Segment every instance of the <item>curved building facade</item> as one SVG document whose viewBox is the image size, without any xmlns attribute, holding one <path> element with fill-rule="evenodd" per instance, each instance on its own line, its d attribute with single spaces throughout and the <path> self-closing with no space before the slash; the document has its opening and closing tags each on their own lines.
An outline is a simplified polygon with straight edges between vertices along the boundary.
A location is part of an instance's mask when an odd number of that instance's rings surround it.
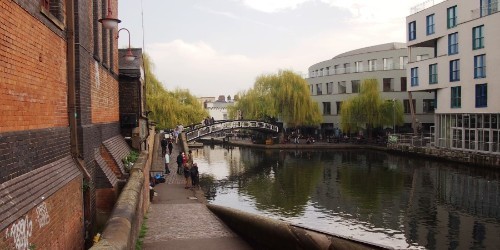
<svg viewBox="0 0 500 250">
<path fill-rule="evenodd" d="M 388 100 L 400 100 L 404 106 L 404 125 L 395 127 L 397 132 L 410 132 L 412 120 L 409 95 L 407 91 L 407 85 L 406 66 L 408 62 L 407 48 L 405 43 L 388 43 L 354 50 L 340 54 L 329 60 L 317 63 L 309 67 L 309 77 L 306 79 L 309 85 L 312 99 L 317 102 L 322 113 L 324 122 L 321 126 L 323 135 L 331 135 L 333 129 L 339 127 L 341 118 L 339 114 L 342 102 L 358 94 L 360 90 L 361 83 L 366 79 L 377 79 L 382 98 Z M 434 122 L 435 95 L 432 93 L 422 92 L 412 94 L 413 105 L 415 110 L 416 120 L 424 130 L 430 129 Z M 427 48 L 419 48 L 415 53 L 411 61 L 424 60 L 432 51 Z"/>
</svg>

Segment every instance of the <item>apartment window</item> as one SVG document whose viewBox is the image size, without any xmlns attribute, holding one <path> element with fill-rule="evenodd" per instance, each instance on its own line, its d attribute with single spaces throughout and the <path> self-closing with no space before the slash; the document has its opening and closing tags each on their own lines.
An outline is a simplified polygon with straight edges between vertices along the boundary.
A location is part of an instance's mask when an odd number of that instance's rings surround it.
<svg viewBox="0 0 500 250">
<path fill-rule="evenodd" d="M 436 84 L 438 81 L 438 77 L 437 64 L 432 64 L 430 65 L 429 66 L 429 84 Z"/>
<path fill-rule="evenodd" d="M 374 59 L 370 60 L 368 60 L 368 71 L 375 71 L 376 69 L 376 60 Z"/>
<path fill-rule="evenodd" d="M 434 18 L 434 14 L 432 14 L 426 17 L 426 31 L 427 35 L 430 35 L 435 33 L 435 30 L 434 25 L 435 27 Z"/>
<path fill-rule="evenodd" d="M 350 73 L 350 63 L 347 63 L 343 64 L 344 68 L 344 73 Z"/>
<path fill-rule="evenodd" d="M 450 28 L 456 27 L 457 23 L 457 6 L 454 6 L 447 9 L 447 26 L 448 30 Z"/>
<path fill-rule="evenodd" d="M 417 86 L 419 85 L 418 76 L 418 67 L 414 67 L 416 68 L 411 68 L 411 86 Z"/>
<path fill-rule="evenodd" d="M 409 114 L 411 113 L 411 109 L 409 100 L 408 99 L 404 99 L 403 101 L 404 111 L 405 114 Z M 416 104 L 416 100 L 412 100 L 413 107 L 415 107 Z"/>
<path fill-rule="evenodd" d="M 498 11 L 498 0 L 481 0 L 481 4 L 480 2 L 481 8 L 481 17 L 484 16 L 486 16 L 494 13 Z"/>
<path fill-rule="evenodd" d="M 340 81 L 342 82 L 338 82 L 338 93 L 341 94 L 346 93 L 346 82 L 344 81 Z"/>
<path fill-rule="evenodd" d="M 415 40 L 416 38 L 416 21 L 415 21 L 408 23 L 408 37 L 409 41 Z"/>
<path fill-rule="evenodd" d="M 341 112 L 342 102 L 336 102 L 336 114 L 339 115 L 340 115 Z"/>
<path fill-rule="evenodd" d="M 461 106 L 461 86 L 456 86 L 458 87 L 451 87 L 451 108 L 460 108 Z"/>
<path fill-rule="evenodd" d="M 339 74 L 340 73 L 339 70 L 339 65 L 334 65 L 334 67 L 333 72 L 334 70 L 333 74 Z"/>
<path fill-rule="evenodd" d="M 426 113 L 434 113 L 435 107 L 434 103 L 434 99 L 423 99 L 423 112 Z"/>
<path fill-rule="evenodd" d="M 477 108 L 486 107 L 487 107 L 487 84 L 477 84 L 475 88 L 476 90 L 476 101 L 475 99 L 476 106 Z"/>
<path fill-rule="evenodd" d="M 401 91 L 403 92 L 407 91 L 407 78 L 405 77 L 401 77 L 400 79 Z"/>
<path fill-rule="evenodd" d="M 460 79 L 460 62 L 457 58 L 457 60 L 454 60 L 450 61 L 450 80 L 451 82 L 455 81 L 459 81 Z"/>
<path fill-rule="evenodd" d="M 323 115 L 330 115 L 331 113 L 331 103 L 329 102 L 323 102 Z"/>
<path fill-rule="evenodd" d="M 317 95 L 322 95 L 322 83 L 318 83 L 316 86 Z"/>
<path fill-rule="evenodd" d="M 429 55 L 427 54 L 423 54 L 421 55 L 417 55 L 416 60 L 418 61 L 425 60 L 429 58 Z"/>
<path fill-rule="evenodd" d="M 325 75 L 328 75 L 326 76 L 330 75 L 330 67 L 326 67 L 325 71 Z"/>
<path fill-rule="evenodd" d="M 393 68 L 393 59 L 391 58 L 383 58 L 383 64 L 384 70 L 392 70 Z"/>
<path fill-rule="evenodd" d="M 392 78 L 383 78 L 383 92 L 393 92 L 394 90 L 394 79 Z"/>
<path fill-rule="evenodd" d="M 332 94 L 333 92 L 333 82 L 329 82 L 328 84 L 327 82 L 327 94 Z"/>
<path fill-rule="evenodd" d="M 453 33 L 448 35 L 448 54 L 450 55 L 457 54 L 458 52 L 458 33 Z"/>
<path fill-rule="evenodd" d="M 486 76 L 486 65 L 485 54 L 481 55 L 474 56 L 474 78 L 476 79 L 481 78 L 485 78 Z"/>
<path fill-rule="evenodd" d="M 406 65 L 408 64 L 408 57 L 406 56 L 400 56 L 399 59 L 399 69 L 406 69 Z"/>
<path fill-rule="evenodd" d="M 314 88 L 313 84 L 311 84 L 310 87 L 310 94 L 313 95 L 314 93 L 313 94 Z"/>
<path fill-rule="evenodd" d="M 355 71 L 353 72 L 363 72 L 363 65 L 362 61 L 358 61 L 356 62 L 355 63 Z"/>
<path fill-rule="evenodd" d="M 484 35 L 483 31 L 484 29 L 484 25 L 480 25 L 482 26 L 474 27 L 472 31 L 473 37 L 473 48 L 474 50 L 484 48 Z"/>
<path fill-rule="evenodd" d="M 360 91 L 360 80 L 353 80 L 351 81 L 352 87 L 352 93 L 359 93 Z"/>
</svg>

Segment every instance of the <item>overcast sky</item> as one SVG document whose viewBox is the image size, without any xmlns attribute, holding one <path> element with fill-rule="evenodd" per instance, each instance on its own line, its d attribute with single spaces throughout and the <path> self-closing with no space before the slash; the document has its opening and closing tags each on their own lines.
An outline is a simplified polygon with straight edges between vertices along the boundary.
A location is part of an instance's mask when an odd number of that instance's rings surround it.
<svg viewBox="0 0 500 250">
<path fill-rule="evenodd" d="M 118 18 L 122 20 L 119 27 L 131 30 L 131 47 L 143 47 L 143 41 L 146 53 L 150 55 L 155 65 L 154 73 L 168 90 L 178 88 L 189 89 L 191 93 L 199 97 L 204 96 L 233 95 L 240 91 L 252 88 L 256 77 L 262 74 L 275 73 L 280 69 L 289 69 L 306 75 L 308 67 L 321 61 L 327 60 L 341 53 L 360 48 L 390 42 L 405 42 L 405 17 L 410 14 L 410 9 L 424 0 L 120 0 Z M 128 37 L 123 30 L 120 34 L 119 48 L 127 47 Z M 141 8 L 145 22 L 141 22 Z"/>
</svg>

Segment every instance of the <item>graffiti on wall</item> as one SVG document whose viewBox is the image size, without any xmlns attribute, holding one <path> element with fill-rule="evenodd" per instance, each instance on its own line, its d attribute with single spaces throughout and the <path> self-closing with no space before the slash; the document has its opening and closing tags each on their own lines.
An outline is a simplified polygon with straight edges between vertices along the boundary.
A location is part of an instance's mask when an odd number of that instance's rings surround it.
<svg viewBox="0 0 500 250">
<path fill-rule="evenodd" d="M 38 206 L 37 206 L 36 210 L 37 216 L 37 221 L 40 229 L 41 228 L 45 226 L 50 223 L 50 217 L 48 211 L 47 206 L 45 202 L 43 202 L 43 203 Z"/>
<path fill-rule="evenodd" d="M 33 225 L 32 221 L 29 219 L 27 215 L 23 218 L 22 218 L 16 222 L 9 228 L 6 231 L 6 238 L 13 238 L 16 249 L 20 250 L 24 250 L 29 249 L 29 239 L 32 235 Z"/>
<path fill-rule="evenodd" d="M 33 222 L 29 218 L 27 214 L 25 217 L 20 219 L 14 223 L 13 223 L 11 227 L 6 230 L 6 238 L 12 238 L 14 243 L 15 248 L 18 250 L 26 250 L 30 249 L 29 239 L 32 235 L 33 231 Z M 47 204 L 44 202 L 36 207 L 36 212 L 37 216 L 36 220 L 40 229 L 50 223 L 50 216 L 48 211 Z"/>
</svg>

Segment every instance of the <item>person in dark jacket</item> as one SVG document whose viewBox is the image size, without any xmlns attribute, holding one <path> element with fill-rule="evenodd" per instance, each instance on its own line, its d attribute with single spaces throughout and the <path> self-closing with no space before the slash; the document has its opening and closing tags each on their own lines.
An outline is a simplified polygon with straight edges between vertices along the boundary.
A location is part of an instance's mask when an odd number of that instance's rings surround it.
<svg viewBox="0 0 500 250">
<path fill-rule="evenodd" d="M 168 144 L 167 140 L 163 135 L 163 138 L 161 140 L 161 145 L 162 151 L 161 155 L 164 156 L 166 152 L 167 144 Z"/>
<path fill-rule="evenodd" d="M 199 185 L 199 173 L 197 163 L 193 163 L 192 168 L 191 166 L 190 172 L 192 183 L 192 187 L 194 188 Z"/>
<path fill-rule="evenodd" d="M 169 155 L 173 154 L 172 153 L 173 147 L 172 141 L 170 140 L 168 140 L 168 145 Z"/>
<path fill-rule="evenodd" d="M 177 174 L 182 174 L 183 172 L 183 152 L 179 152 L 179 155 L 177 156 L 176 161 L 178 165 Z"/>
</svg>

